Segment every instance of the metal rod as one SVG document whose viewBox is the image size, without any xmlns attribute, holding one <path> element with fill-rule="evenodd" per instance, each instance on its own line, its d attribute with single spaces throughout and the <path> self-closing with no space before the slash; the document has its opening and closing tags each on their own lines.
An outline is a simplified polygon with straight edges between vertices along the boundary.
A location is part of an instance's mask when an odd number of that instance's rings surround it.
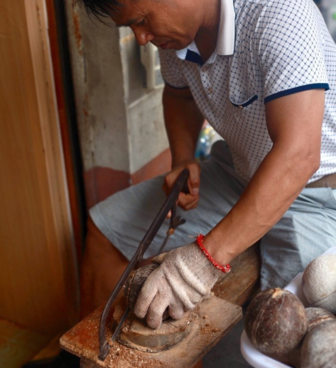
<svg viewBox="0 0 336 368">
<path fill-rule="evenodd" d="M 122 275 L 110 297 L 105 307 L 101 316 L 99 330 L 99 339 L 100 349 L 98 358 L 103 361 L 108 354 L 110 347 L 106 339 L 106 322 L 110 309 L 117 297 L 121 289 L 131 272 L 138 262 L 142 259 L 143 255 L 151 243 L 165 219 L 168 213 L 176 204 L 180 192 L 185 188 L 189 175 L 189 169 L 184 169 L 180 174 L 175 183 L 172 190 L 142 240 L 136 252 Z"/>
<path fill-rule="evenodd" d="M 114 342 L 119 333 L 123 324 L 127 318 L 128 315 L 130 311 L 130 307 L 128 305 L 118 325 L 115 330 L 111 340 Z"/>
<path fill-rule="evenodd" d="M 169 240 L 169 239 L 173 234 L 178 226 L 186 222 L 183 218 L 182 220 L 181 217 L 176 215 L 176 205 L 174 205 L 171 211 L 171 217 L 170 226 L 167 232 L 167 234 L 159 250 L 156 255 L 157 255 L 161 254 Z M 111 340 L 112 340 L 112 343 L 116 339 L 130 311 L 130 307 L 128 305 L 127 308 L 122 317 L 117 327 L 116 328 Z"/>
</svg>

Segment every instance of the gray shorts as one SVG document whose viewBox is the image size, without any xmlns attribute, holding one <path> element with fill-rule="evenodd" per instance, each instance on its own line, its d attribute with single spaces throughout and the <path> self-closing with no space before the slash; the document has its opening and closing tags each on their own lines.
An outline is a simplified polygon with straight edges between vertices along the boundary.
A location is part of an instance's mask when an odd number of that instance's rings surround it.
<svg viewBox="0 0 336 368">
<path fill-rule="evenodd" d="M 336 245 L 336 191 L 329 188 L 305 188 L 282 218 L 260 241 L 260 247 L 262 263 L 261 276 L 261 285 L 262 289 L 270 287 L 283 287 L 307 266 L 309 262 L 328 248 Z M 201 163 L 201 175 L 200 198 L 197 209 L 188 211 L 178 210 L 180 216 L 186 219 L 186 223 L 177 229 L 166 246 L 165 251 L 193 242 L 195 237 L 200 233 L 207 234 L 230 210 L 239 198 L 248 183 L 236 175 L 233 166 L 232 158 L 225 141 L 218 141 L 213 145 L 210 158 Z M 117 193 L 96 205 L 90 210 L 90 214 L 95 224 L 112 243 L 130 261 L 138 246 L 166 198 L 162 188 L 164 176 L 160 176 Z M 145 254 L 145 258 L 156 255 L 165 237 L 170 221 L 166 220 Z"/>
</svg>

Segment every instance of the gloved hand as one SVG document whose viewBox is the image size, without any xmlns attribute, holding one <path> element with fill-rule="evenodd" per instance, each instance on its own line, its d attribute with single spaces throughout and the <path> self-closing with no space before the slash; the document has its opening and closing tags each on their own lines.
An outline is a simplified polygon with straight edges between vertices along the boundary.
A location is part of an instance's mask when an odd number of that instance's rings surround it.
<svg viewBox="0 0 336 368">
<path fill-rule="evenodd" d="M 153 262 L 162 263 L 157 269 L 153 271 L 146 281 L 140 292 L 136 302 L 134 312 L 140 318 L 146 318 L 148 326 L 155 329 L 160 327 L 162 322 L 162 316 L 167 307 L 169 307 L 169 314 L 172 319 L 180 319 L 185 312 L 192 309 L 208 295 L 221 274 L 221 272 L 210 262 L 199 248 L 197 244 L 193 243 L 155 257 Z"/>
</svg>

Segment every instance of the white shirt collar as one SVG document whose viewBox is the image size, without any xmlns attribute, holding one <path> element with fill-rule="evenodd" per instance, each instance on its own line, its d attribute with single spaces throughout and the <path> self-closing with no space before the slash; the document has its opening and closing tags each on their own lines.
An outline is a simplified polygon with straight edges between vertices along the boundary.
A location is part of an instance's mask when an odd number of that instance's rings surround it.
<svg viewBox="0 0 336 368">
<path fill-rule="evenodd" d="M 221 0 L 220 20 L 218 34 L 217 44 L 216 49 L 216 54 L 226 56 L 233 55 L 234 51 L 235 35 L 235 14 L 234 9 L 233 0 Z M 193 41 L 189 46 L 183 49 L 176 51 L 176 55 L 181 59 L 185 60 L 187 56 L 188 50 L 193 52 L 199 54 L 199 52 L 195 42 Z"/>
<path fill-rule="evenodd" d="M 218 33 L 217 48 L 217 55 L 233 55 L 234 51 L 235 35 L 235 13 L 234 9 L 233 0 L 221 0 L 221 9 L 219 29 Z"/>
</svg>

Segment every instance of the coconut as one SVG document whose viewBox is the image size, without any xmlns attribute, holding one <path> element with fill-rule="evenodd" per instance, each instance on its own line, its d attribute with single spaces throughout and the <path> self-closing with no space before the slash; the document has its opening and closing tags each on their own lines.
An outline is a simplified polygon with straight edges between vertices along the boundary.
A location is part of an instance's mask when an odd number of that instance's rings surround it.
<svg viewBox="0 0 336 368">
<path fill-rule="evenodd" d="M 306 309 L 308 324 L 308 331 L 310 331 L 314 328 L 322 323 L 326 322 L 330 320 L 335 320 L 336 318 L 332 313 L 325 309 L 321 308 L 311 307 L 306 308 Z"/>
<path fill-rule="evenodd" d="M 302 281 L 302 288 L 305 296 L 312 307 L 319 307 L 327 310 L 336 315 L 336 254 L 329 254 L 327 255 L 322 255 L 313 260 L 306 268 L 303 274 Z"/>
<path fill-rule="evenodd" d="M 336 368 L 336 320 L 331 320 L 317 326 L 309 332 L 304 339 L 301 350 L 301 368 Z"/>
<path fill-rule="evenodd" d="M 305 308 L 302 303 L 295 295 L 288 291 L 278 288 L 265 290 L 259 293 L 251 302 L 247 310 L 245 321 L 245 328 L 247 335 L 254 346 L 261 352 L 284 362 L 291 352 L 298 347 L 307 331 L 308 325 Z"/>
</svg>

